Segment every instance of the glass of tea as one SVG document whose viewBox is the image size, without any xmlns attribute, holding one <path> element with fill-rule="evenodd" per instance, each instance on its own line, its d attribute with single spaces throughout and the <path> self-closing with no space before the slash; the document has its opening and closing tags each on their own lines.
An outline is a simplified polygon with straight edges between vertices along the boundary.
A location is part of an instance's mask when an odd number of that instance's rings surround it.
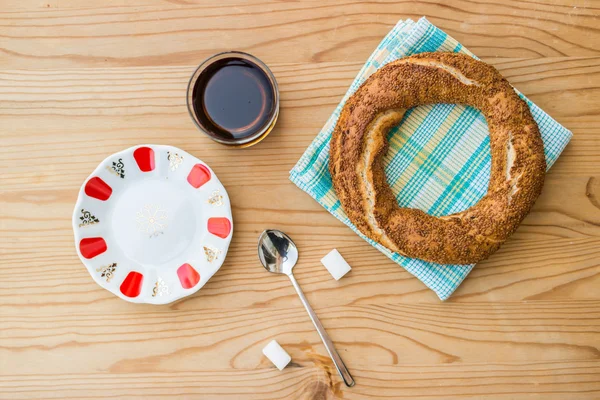
<svg viewBox="0 0 600 400">
<path fill-rule="evenodd" d="M 187 105 L 189 113 L 197 127 L 214 141 L 227 145 L 238 147 L 247 147 L 259 142 L 267 136 L 275 125 L 279 112 L 279 95 L 277 83 L 272 73 L 266 65 L 254 56 L 243 52 L 232 51 L 217 54 L 207 59 L 196 69 L 189 82 L 187 92 Z"/>
</svg>

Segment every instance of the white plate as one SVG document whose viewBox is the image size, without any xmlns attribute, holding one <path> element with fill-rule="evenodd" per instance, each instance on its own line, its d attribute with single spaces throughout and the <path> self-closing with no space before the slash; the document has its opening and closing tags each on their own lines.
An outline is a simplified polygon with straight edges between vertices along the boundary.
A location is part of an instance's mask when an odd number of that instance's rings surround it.
<svg viewBox="0 0 600 400">
<path fill-rule="evenodd" d="M 158 145 L 139 145 L 112 155 L 103 161 L 88 178 L 81 188 L 73 216 L 73 227 L 77 252 L 93 278 L 99 285 L 125 300 L 137 303 L 166 304 L 197 292 L 220 267 L 225 259 L 231 239 L 233 227 L 230 204 L 227 192 L 209 167 L 193 156 L 175 147 Z"/>
</svg>

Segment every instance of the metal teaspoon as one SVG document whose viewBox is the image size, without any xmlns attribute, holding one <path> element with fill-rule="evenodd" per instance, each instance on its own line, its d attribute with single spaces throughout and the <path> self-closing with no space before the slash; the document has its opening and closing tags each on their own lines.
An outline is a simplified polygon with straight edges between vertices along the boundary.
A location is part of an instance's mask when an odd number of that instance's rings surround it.
<svg viewBox="0 0 600 400">
<path fill-rule="evenodd" d="M 299 285 L 293 275 L 292 270 L 297 262 L 299 256 L 298 251 L 296 246 L 289 236 L 282 232 L 277 230 L 265 230 L 260 236 L 258 242 L 258 250 L 259 258 L 264 268 L 271 273 L 284 274 L 288 276 L 297 292 L 328 352 L 340 376 L 348 387 L 354 386 L 355 382 L 317 316 L 308 302 Z"/>
</svg>

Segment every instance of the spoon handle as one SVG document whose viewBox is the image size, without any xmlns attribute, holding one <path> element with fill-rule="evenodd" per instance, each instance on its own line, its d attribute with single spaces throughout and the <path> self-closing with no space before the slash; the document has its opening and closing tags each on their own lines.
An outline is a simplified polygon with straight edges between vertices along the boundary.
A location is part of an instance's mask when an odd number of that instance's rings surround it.
<svg viewBox="0 0 600 400">
<path fill-rule="evenodd" d="M 295 278 L 292 274 L 288 274 L 290 279 L 310 317 L 330 356 L 339 374 L 343 380 L 346 386 L 351 387 L 355 385 L 355 382 L 335 347 L 333 343 L 319 319 L 313 310 Z"/>
</svg>

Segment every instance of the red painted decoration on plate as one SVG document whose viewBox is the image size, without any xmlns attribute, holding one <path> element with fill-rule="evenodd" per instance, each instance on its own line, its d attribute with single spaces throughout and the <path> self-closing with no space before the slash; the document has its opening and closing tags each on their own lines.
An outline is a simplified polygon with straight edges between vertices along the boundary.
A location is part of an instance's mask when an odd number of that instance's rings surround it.
<svg viewBox="0 0 600 400">
<path fill-rule="evenodd" d="M 140 273 L 135 271 L 131 271 L 127 276 L 123 282 L 120 287 L 120 291 L 126 296 L 131 298 L 136 297 L 140 294 L 143 280 L 143 275 Z"/>
<path fill-rule="evenodd" d="M 146 147 L 141 147 L 136 149 L 133 154 L 138 166 L 142 172 L 148 172 L 154 170 L 155 166 L 155 157 L 153 149 Z"/>
<path fill-rule="evenodd" d="M 112 188 L 107 184 L 101 178 L 97 177 L 93 177 L 86 183 L 84 191 L 89 196 L 95 198 L 99 200 L 104 201 L 108 200 L 112 193 Z"/>
<path fill-rule="evenodd" d="M 201 164 L 196 164 L 192 169 L 188 175 L 187 179 L 190 184 L 195 188 L 199 188 L 206 183 L 211 179 L 211 174 L 209 169 L 205 166 Z"/>
<path fill-rule="evenodd" d="M 228 218 L 222 217 L 214 217 L 208 219 L 207 227 L 209 232 L 221 238 L 226 238 L 230 234 L 231 230 L 231 223 Z"/>
<path fill-rule="evenodd" d="M 182 286 L 185 289 L 189 289 L 194 287 L 200 280 L 200 276 L 198 272 L 189 264 L 186 263 L 178 268 L 177 273 Z"/>
<path fill-rule="evenodd" d="M 107 246 L 105 240 L 100 237 L 95 237 L 93 238 L 86 238 L 81 240 L 79 246 L 82 256 L 88 259 L 94 258 L 96 256 L 103 253 L 107 250 Z"/>
</svg>

